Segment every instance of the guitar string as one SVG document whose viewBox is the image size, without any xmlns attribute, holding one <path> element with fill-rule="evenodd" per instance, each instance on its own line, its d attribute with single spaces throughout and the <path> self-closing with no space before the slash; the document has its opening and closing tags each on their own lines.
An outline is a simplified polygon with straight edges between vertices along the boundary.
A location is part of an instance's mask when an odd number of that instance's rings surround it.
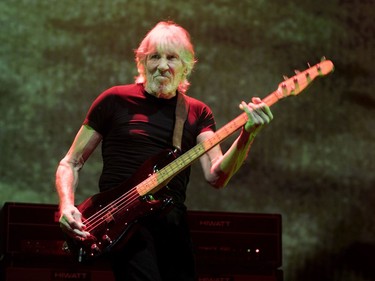
<svg viewBox="0 0 375 281">
<path fill-rule="evenodd" d="M 134 201 L 139 199 L 141 195 L 137 191 L 137 187 L 135 187 L 124 194 L 117 199 L 112 202 L 104 208 L 97 212 L 86 220 L 86 224 L 88 225 L 87 230 L 89 231 L 94 229 L 99 226 L 106 221 L 104 216 L 109 210 L 113 208 L 113 211 L 111 215 L 122 211 L 130 206 Z M 138 186 L 143 185 L 147 186 L 153 183 L 151 182 L 156 180 L 155 173 L 153 176 L 154 178 L 150 177 L 145 180 L 140 184 Z M 174 168 L 169 168 L 173 172 Z M 164 170 L 168 171 L 168 168 Z M 164 178 L 168 178 L 165 175 Z M 159 174 L 160 177 L 160 171 Z"/>
<path fill-rule="evenodd" d="M 85 224 L 87 225 L 87 229 L 89 232 L 99 226 L 100 224 L 105 222 L 105 214 L 109 212 L 113 208 L 112 214 L 116 214 L 121 211 L 129 207 L 134 201 L 142 196 L 137 192 L 137 187 L 142 185 L 147 186 L 151 185 L 153 181 L 157 181 L 155 173 L 152 176 L 146 179 L 138 185 L 125 193 L 97 212 L 85 220 Z M 160 172 L 158 174 L 160 177 Z"/>
<path fill-rule="evenodd" d="M 136 188 L 132 188 L 132 189 L 128 191 L 97 212 L 85 220 L 84 224 L 85 223 L 87 227 L 87 231 L 89 232 L 93 230 L 99 226 L 106 221 L 105 218 L 105 214 L 110 212 L 111 208 L 112 209 L 116 211 L 112 212 L 114 214 L 127 208 L 136 200 L 134 199 L 138 199 L 139 195 L 136 191 Z"/>
<path fill-rule="evenodd" d="M 106 221 L 104 215 L 111 209 L 115 210 L 111 214 L 115 214 L 129 207 L 135 200 L 140 198 L 137 187 L 142 186 L 149 186 L 156 182 L 159 177 L 160 182 L 164 182 L 171 176 L 167 176 L 175 173 L 179 168 L 173 168 L 173 165 L 168 165 L 162 169 L 158 172 L 145 180 L 132 189 L 125 193 L 102 209 L 94 214 L 85 221 L 88 231 L 92 230 L 99 226 Z M 189 158 L 191 154 L 195 154 L 200 155 L 194 152 L 187 153 L 183 155 L 185 157 L 180 157 L 174 160 L 171 164 L 176 161 L 179 162 L 183 162 L 185 158 Z M 174 166 L 179 166 L 178 164 Z M 185 156 L 188 155 L 188 157 Z"/>
<path fill-rule="evenodd" d="M 137 187 L 142 186 L 148 186 L 153 184 L 158 178 L 161 182 L 165 182 L 170 176 L 180 169 L 176 168 L 173 168 L 173 165 L 167 165 L 155 174 L 150 177 L 146 179 L 135 187 L 125 193 L 102 209 L 95 213 L 84 221 L 87 226 L 87 231 L 91 231 L 97 227 L 99 227 L 102 223 L 106 222 L 105 217 L 106 213 L 110 212 L 110 208 L 114 210 L 111 215 L 122 211 L 130 206 L 136 199 L 138 200 L 141 196 L 138 192 Z M 201 143 L 198 152 L 196 152 L 193 150 L 189 151 L 180 157 L 171 162 L 178 162 L 185 162 L 187 158 L 198 158 L 202 153 L 202 145 Z M 174 165 L 175 166 L 179 167 L 179 165 Z"/>
</svg>

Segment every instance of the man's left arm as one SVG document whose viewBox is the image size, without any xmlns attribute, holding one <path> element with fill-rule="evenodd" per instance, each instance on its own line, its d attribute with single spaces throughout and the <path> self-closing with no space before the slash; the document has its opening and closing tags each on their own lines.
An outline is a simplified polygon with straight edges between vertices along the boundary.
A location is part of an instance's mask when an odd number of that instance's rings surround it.
<svg viewBox="0 0 375 281">
<path fill-rule="evenodd" d="M 238 170 L 246 159 L 252 144 L 255 137 L 265 125 L 271 122 L 273 118 L 272 112 L 267 105 L 262 102 L 259 98 L 253 98 L 252 102 L 248 104 L 242 102 L 239 107 L 247 113 L 248 119 L 237 139 L 233 143 L 226 153 L 223 155 L 219 146 L 215 147 L 211 150 L 201 157 L 201 162 L 204 172 L 206 180 L 214 187 L 219 188 L 226 186 L 230 179 Z M 199 142 L 209 137 L 214 133 L 212 132 L 206 132 L 197 137 Z"/>
</svg>

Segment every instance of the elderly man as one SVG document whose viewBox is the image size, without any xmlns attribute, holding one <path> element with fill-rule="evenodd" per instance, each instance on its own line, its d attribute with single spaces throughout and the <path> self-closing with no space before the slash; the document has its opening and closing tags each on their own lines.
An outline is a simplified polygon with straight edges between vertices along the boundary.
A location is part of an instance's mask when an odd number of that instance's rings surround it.
<svg viewBox="0 0 375 281">
<path fill-rule="evenodd" d="M 211 109 L 204 103 L 186 95 L 189 85 L 188 78 L 196 61 L 193 46 L 187 31 L 173 22 L 160 22 L 148 33 L 135 52 L 136 61 L 139 74 L 134 84 L 117 86 L 110 88 L 97 97 L 91 106 L 82 125 L 65 157 L 61 161 L 56 172 L 56 187 L 60 202 L 60 224 L 63 231 L 73 239 L 84 240 L 91 236 L 81 212 L 75 206 L 74 193 L 78 183 L 78 175 L 85 162 L 101 142 L 103 167 L 99 182 L 100 192 L 111 191 L 130 178 L 148 158 L 163 151 L 175 148 L 174 136 L 178 104 L 181 99 L 185 115 L 178 147 L 182 154 L 215 134 L 215 122 Z M 174 200 L 170 211 L 161 216 L 153 216 L 140 220 L 136 231 L 120 249 L 109 254 L 116 280 L 131 281 L 174 281 L 195 280 L 194 258 L 186 218 L 186 208 L 184 204 L 190 171 L 189 167 L 170 178 L 167 186 L 153 195 L 158 199 L 168 196 Z M 254 98 L 250 104 L 242 102 L 239 107 L 247 113 L 247 120 L 231 147 L 223 155 L 220 145 L 216 145 L 199 157 L 206 181 L 216 188 L 225 186 L 246 158 L 253 140 L 262 127 L 274 118 L 269 108 L 258 98 Z"/>
</svg>

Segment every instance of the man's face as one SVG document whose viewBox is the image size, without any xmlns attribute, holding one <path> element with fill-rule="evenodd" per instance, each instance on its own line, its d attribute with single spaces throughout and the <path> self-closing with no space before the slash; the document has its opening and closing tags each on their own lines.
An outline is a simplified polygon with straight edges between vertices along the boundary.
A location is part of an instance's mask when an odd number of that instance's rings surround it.
<svg viewBox="0 0 375 281">
<path fill-rule="evenodd" d="M 146 91 L 158 97 L 167 98 L 171 98 L 175 96 L 177 89 L 179 85 L 185 78 L 185 71 L 186 69 L 181 59 L 177 53 L 173 51 L 169 50 L 156 50 L 156 51 L 147 56 L 145 65 L 146 75 L 146 85 L 145 87 Z"/>
</svg>

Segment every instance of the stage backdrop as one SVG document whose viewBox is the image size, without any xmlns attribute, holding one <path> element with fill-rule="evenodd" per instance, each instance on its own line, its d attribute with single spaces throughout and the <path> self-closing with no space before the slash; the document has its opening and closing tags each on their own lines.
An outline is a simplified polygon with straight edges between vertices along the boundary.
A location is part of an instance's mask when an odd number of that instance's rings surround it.
<svg viewBox="0 0 375 281">
<path fill-rule="evenodd" d="M 189 29 L 195 46 L 198 62 L 191 78 L 192 86 L 188 94 L 204 101 L 213 108 L 219 128 L 239 114 L 238 104 L 243 100 L 249 101 L 253 96 L 263 97 L 277 88 L 284 75 L 293 76 L 295 69 L 302 70 L 318 62 L 324 55 L 335 63 L 335 72 L 317 80 L 299 96 L 286 99 L 272 107 L 275 119 L 256 139 L 249 158 L 226 189 L 218 191 L 211 188 L 204 182 L 198 166 L 193 167 L 187 203 L 189 209 L 237 212 L 280 213 L 283 219 L 283 269 L 287 281 L 345 280 L 374 280 L 375 219 L 373 214 L 375 199 L 374 185 L 375 143 L 374 123 L 375 117 L 374 78 L 374 0 L 265 1 L 257 0 L 235 1 L 122 0 L 104 1 L 3 0 L 0 4 L 0 204 L 9 201 L 20 202 L 57 203 L 54 187 L 54 173 L 60 159 L 64 156 L 90 105 L 97 95 L 110 86 L 132 82 L 135 75 L 133 52 L 145 33 L 159 20 L 173 20 Z M 98 150 L 83 169 L 77 197 L 77 203 L 97 191 L 98 176 L 101 170 L 100 155 Z"/>
</svg>

